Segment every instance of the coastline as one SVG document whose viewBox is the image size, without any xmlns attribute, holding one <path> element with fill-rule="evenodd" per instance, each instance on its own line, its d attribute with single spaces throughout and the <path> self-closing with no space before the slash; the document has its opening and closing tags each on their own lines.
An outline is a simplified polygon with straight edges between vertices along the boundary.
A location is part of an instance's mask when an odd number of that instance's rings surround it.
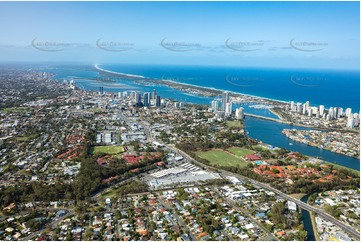
<svg viewBox="0 0 361 242">
<path fill-rule="evenodd" d="M 106 70 L 102 68 L 97 64 L 95 64 L 94 67 L 96 69 L 103 72 L 121 76 L 127 78 L 140 78 L 136 81 L 153 81 L 152 85 L 153 84 L 162 84 L 188 93 L 191 95 L 201 95 L 206 97 L 219 96 L 224 92 L 228 92 L 236 98 L 244 98 L 251 102 L 263 102 L 268 104 L 279 105 L 285 105 L 289 102 L 280 100 L 267 98 L 246 94 L 216 88 L 199 86 L 198 85 L 183 83 L 171 80 L 159 79 L 155 79 L 149 78 L 139 75 L 129 74 L 117 72 Z M 295 126 L 316 129 L 314 130 L 329 131 L 338 131 L 345 132 L 345 130 L 341 130 L 329 128 L 325 128 L 295 123 L 291 123 L 283 118 L 280 114 L 273 110 L 274 107 L 270 108 L 267 109 L 279 118 L 279 122 L 290 125 Z M 193 93 L 195 90 L 183 90 L 186 88 L 193 88 L 198 91 L 201 93 L 197 92 Z M 358 132 L 352 130 L 348 132 Z"/>
<path fill-rule="evenodd" d="M 187 87 L 191 87 L 199 89 L 208 91 L 212 91 L 218 94 L 220 94 L 224 92 L 227 92 L 231 94 L 236 97 L 243 97 L 257 99 L 263 101 L 267 101 L 272 103 L 283 104 L 283 105 L 289 103 L 286 101 L 280 100 L 267 98 L 253 95 L 240 93 L 222 89 L 211 87 L 207 87 L 191 84 L 184 83 L 171 80 L 163 79 L 157 79 L 158 82 L 169 83 L 183 86 Z M 94 67 L 97 70 L 112 74 L 119 75 L 131 78 L 132 77 L 142 78 L 142 79 L 146 80 L 151 79 L 140 75 L 136 75 L 117 72 L 107 70 L 100 68 L 98 64 L 95 64 Z"/>
</svg>

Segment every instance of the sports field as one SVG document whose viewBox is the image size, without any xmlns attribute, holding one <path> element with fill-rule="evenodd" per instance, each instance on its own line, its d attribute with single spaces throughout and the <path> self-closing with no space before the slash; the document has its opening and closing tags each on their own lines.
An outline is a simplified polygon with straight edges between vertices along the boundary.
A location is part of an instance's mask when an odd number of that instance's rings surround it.
<svg viewBox="0 0 361 242">
<path fill-rule="evenodd" d="M 197 155 L 201 158 L 205 159 L 209 161 L 211 165 L 230 166 L 237 167 L 237 166 L 241 167 L 245 167 L 247 164 L 246 162 L 235 156 L 227 153 L 226 151 L 215 149 L 216 150 L 212 150 L 204 152 L 197 152 Z"/>
<path fill-rule="evenodd" d="M 240 157 L 244 157 L 245 155 L 252 154 L 255 152 L 244 148 L 234 147 L 230 147 L 232 148 L 227 149 L 231 152 L 236 155 Z"/>
<path fill-rule="evenodd" d="M 93 154 L 103 153 L 107 154 L 112 155 L 118 154 L 124 152 L 124 150 L 123 146 L 95 146 L 93 152 Z"/>
</svg>

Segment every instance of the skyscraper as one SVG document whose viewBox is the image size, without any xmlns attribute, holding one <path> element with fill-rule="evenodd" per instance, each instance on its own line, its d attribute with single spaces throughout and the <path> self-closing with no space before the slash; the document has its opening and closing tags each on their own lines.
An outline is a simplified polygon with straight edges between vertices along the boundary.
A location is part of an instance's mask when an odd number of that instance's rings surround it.
<svg viewBox="0 0 361 242">
<path fill-rule="evenodd" d="M 150 97 L 149 99 L 150 94 L 151 93 L 147 92 L 143 94 L 143 105 L 145 106 L 149 106 L 150 104 Z"/>
<path fill-rule="evenodd" d="M 297 111 L 298 113 L 302 113 L 302 103 L 297 103 L 296 107 L 297 105 Z"/>
<path fill-rule="evenodd" d="M 354 120 L 354 119 L 351 115 L 351 117 L 347 119 L 346 129 L 347 128 L 353 129 L 355 125 Z"/>
<path fill-rule="evenodd" d="M 225 116 L 231 116 L 232 112 L 232 102 L 227 102 L 226 105 Z"/>
<path fill-rule="evenodd" d="M 237 109 L 236 108 L 236 112 L 235 115 L 237 120 L 243 119 L 244 117 L 244 109 L 245 108 L 241 107 Z"/>
<path fill-rule="evenodd" d="M 324 115 L 324 111 L 325 109 L 324 105 L 320 105 L 319 108 L 320 115 L 323 116 Z"/>
<path fill-rule="evenodd" d="M 290 103 L 290 108 L 291 112 L 297 111 L 296 110 L 295 103 L 292 101 Z"/>
<path fill-rule="evenodd" d="M 153 89 L 152 96 L 151 98 L 154 99 L 156 99 L 157 96 L 156 89 Z"/>
<path fill-rule="evenodd" d="M 230 99 L 229 92 L 224 92 L 222 95 L 222 110 L 225 111 L 226 109 L 226 105 L 229 101 Z"/>
<path fill-rule="evenodd" d="M 212 111 L 214 112 L 218 111 L 218 101 L 217 100 L 213 100 L 211 106 L 212 104 Z"/>
<path fill-rule="evenodd" d="M 138 105 L 142 104 L 141 103 L 141 96 L 137 91 L 135 94 L 135 103 Z"/>
<path fill-rule="evenodd" d="M 156 96 L 156 107 L 159 107 L 157 108 L 161 107 L 161 97 L 160 96 Z"/>
<path fill-rule="evenodd" d="M 345 113 L 345 115 L 347 118 L 351 116 L 350 115 L 352 114 L 352 109 L 350 108 L 346 108 Z"/>
</svg>

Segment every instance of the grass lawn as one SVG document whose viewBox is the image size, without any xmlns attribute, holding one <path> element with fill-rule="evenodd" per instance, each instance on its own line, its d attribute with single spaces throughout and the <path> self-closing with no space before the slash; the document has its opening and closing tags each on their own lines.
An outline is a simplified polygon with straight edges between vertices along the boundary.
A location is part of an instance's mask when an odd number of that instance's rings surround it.
<svg viewBox="0 0 361 242">
<path fill-rule="evenodd" d="M 211 165 L 230 166 L 237 167 L 235 166 L 246 167 L 247 163 L 245 162 L 233 155 L 229 154 L 222 150 L 210 150 L 212 151 L 201 152 L 197 152 L 197 155 L 201 158 L 205 159 L 209 161 Z"/>
<path fill-rule="evenodd" d="M 232 147 L 227 150 L 231 152 L 234 154 L 240 157 L 244 157 L 245 155 L 252 154 L 255 152 L 248 149 L 236 147 Z"/>
<path fill-rule="evenodd" d="M 124 152 L 124 150 L 123 146 L 95 146 L 93 150 L 93 154 L 103 153 L 107 154 L 112 155 L 118 154 Z"/>
<path fill-rule="evenodd" d="M 343 166 L 330 162 L 324 162 L 325 165 L 331 165 L 335 168 L 337 169 L 341 168 L 346 169 L 350 171 L 357 176 L 360 176 L 360 171 L 350 168 Z"/>
<path fill-rule="evenodd" d="M 37 135 L 33 135 L 29 136 L 22 136 L 16 137 L 16 141 L 21 142 L 29 141 L 30 140 L 35 138 L 36 136 Z"/>
<path fill-rule="evenodd" d="M 306 195 L 308 194 L 302 193 L 294 193 L 296 194 L 292 194 L 288 195 L 296 199 L 300 199 L 299 200 Z"/>
<path fill-rule="evenodd" d="M 30 110 L 28 107 L 15 107 L 11 108 L 5 108 L 1 110 L 0 111 L 6 113 L 25 113 Z"/>
<path fill-rule="evenodd" d="M 226 125 L 231 128 L 243 128 L 243 123 L 242 125 L 241 121 L 237 121 L 237 120 L 235 121 L 227 121 Z"/>
</svg>

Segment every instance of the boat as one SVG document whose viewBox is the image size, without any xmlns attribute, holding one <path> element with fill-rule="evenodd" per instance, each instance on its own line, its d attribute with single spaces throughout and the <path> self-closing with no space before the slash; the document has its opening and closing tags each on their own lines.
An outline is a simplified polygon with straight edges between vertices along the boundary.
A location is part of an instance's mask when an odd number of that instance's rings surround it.
<svg viewBox="0 0 361 242">
<path fill-rule="evenodd" d="M 289 145 L 293 145 L 293 143 L 289 143 Z"/>
</svg>

